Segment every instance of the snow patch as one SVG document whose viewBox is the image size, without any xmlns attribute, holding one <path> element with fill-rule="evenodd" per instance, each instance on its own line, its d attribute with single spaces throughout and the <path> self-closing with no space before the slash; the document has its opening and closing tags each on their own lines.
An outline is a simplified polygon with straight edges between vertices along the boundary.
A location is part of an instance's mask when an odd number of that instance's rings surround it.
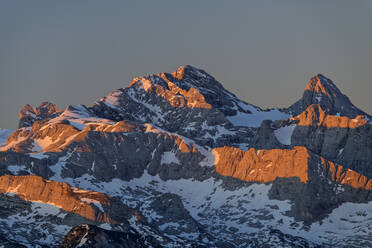
<svg viewBox="0 0 372 248">
<path fill-rule="evenodd" d="M 39 160 L 50 157 L 44 153 L 29 153 L 28 155 L 31 157 L 38 159 L 41 159 Z"/>
<path fill-rule="evenodd" d="M 282 127 L 278 129 L 274 130 L 274 134 L 278 141 L 283 144 L 286 145 L 290 145 L 291 143 L 291 137 L 296 126 L 296 124 L 292 124 L 292 125 Z"/>
<path fill-rule="evenodd" d="M 7 129 L 0 129 L 0 147 L 1 147 L 5 146 L 7 142 L 9 137 L 14 131 L 15 130 Z"/>
<path fill-rule="evenodd" d="M 23 171 L 24 170 L 30 172 L 30 170 L 25 168 L 27 167 L 24 165 L 8 165 L 7 167 L 7 171 L 8 170 L 14 175 L 18 175 L 19 171 Z"/>
<path fill-rule="evenodd" d="M 170 222 L 168 223 L 166 223 L 159 226 L 159 229 L 163 231 L 167 229 L 168 228 L 178 228 L 180 225 L 178 223 Z"/>
<path fill-rule="evenodd" d="M 356 243 L 362 243 L 361 236 L 368 237 L 372 237 L 372 202 L 367 203 L 345 203 L 333 210 L 331 214 L 326 218 L 319 222 L 313 223 L 309 231 L 307 232 L 300 229 L 295 230 L 291 229 L 285 230 L 289 233 L 293 235 L 301 236 L 310 240 L 317 242 L 328 244 L 332 247 L 342 247 L 346 243 L 350 244 L 353 239 Z"/>
<path fill-rule="evenodd" d="M 73 121 L 69 121 L 69 123 L 77 129 L 79 130 L 83 130 L 86 126 L 87 125 L 79 122 Z"/>
<path fill-rule="evenodd" d="M 119 90 L 116 90 L 114 91 L 102 99 L 104 103 L 111 107 L 116 108 L 119 106 L 119 96 L 123 93 Z"/>
<path fill-rule="evenodd" d="M 345 148 L 340 149 L 338 152 L 338 156 L 339 156 L 343 153 L 344 149 Z"/>
<path fill-rule="evenodd" d="M 237 107 L 234 108 L 239 112 L 234 116 L 227 116 L 226 118 L 235 126 L 236 126 L 259 127 L 264 120 L 273 120 L 271 121 L 279 120 L 283 120 L 288 118 L 291 117 L 290 115 L 282 112 L 277 109 L 270 110 L 266 111 L 264 111 L 245 103 L 240 103 L 238 104 L 243 110 L 248 111 L 252 112 L 250 113 L 246 113 L 239 111 Z"/>
<path fill-rule="evenodd" d="M 177 164 L 181 164 L 177 157 L 175 153 L 171 151 L 166 151 L 168 152 L 164 152 L 161 157 L 161 164 L 173 164 L 171 163 Z"/>
<path fill-rule="evenodd" d="M 85 198 L 83 197 L 79 199 L 83 202 L 91 205 L 91 204 L 95 205 L 103 214 L 105 212 L 103 208 L 101 203 L 98 201 L 94 199 L 89 198 Z"/>
<path fill-rule="evenodd" d="M 33 148 L 30 150 L 33 152 L 41 152 L 41 151 L 49 146 L 54 143 L 52 139 L 52 138 L 47 136 L 43 139 L 34 139 Z"/>
</svg>

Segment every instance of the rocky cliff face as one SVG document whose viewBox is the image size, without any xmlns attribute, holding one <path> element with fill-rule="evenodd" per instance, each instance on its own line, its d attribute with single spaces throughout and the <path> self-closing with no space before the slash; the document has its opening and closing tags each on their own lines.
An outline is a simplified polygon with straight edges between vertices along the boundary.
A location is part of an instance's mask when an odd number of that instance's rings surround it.
<svg viewBox="0 0 372 248">
<path fill-rule="evenodd" d="M 291 139 L 293 145 L 306 146 L 309 150 L 326 158 L 334 162 L 345 166 L 371 178 L 372 174 L 372 158 L 370 152 L 372 148 L 372 140 L 371 125 L 367 116 L 363 115 L 359 115 L 352 119 L 346 116 L 337 116 L 326 114 L 319 105 L 310 105 L 303 113 L 293 118 L 297 122 L 297 126 L 294 130 Z"/>
<path fill-rule="evenodd" d="M 264 150 L 256 150 L 252 148 L 246 151 L 231 147 L 215 148 L 214 151 L 216 172 L 222 175 L 234 177 L 244 181 L 266 183 L 273 182 L 273 187 L 271 191 L 271 196 L 282 200 L 289 199 L 295 202 L 292 211 L 295 218 L 308 222 L 322 218 L 328 214 L 335 208 L 344 202 L 367 202 L 372 200 L 368 192 L 372 191 L 372 180 L 354 171 L 335 164 L 309 151 L 304 147 L 295 147 L 291 150 L 282 149 Z M 297 185 L 294 190 L 294 185 Z"/>
<path fill-rule="evenodd" d="M 269 150 L 256 150 L 252 148 L 246 151 L 231 147 L 214 148 L 213 153 L 215 157 L 216 172 L 224 176 L 229 176 L 243 180 L 264 183 L 271 182 L 278 178 L 284 178 L 295 177 L 299 178 L 301 182 L 306 183 L 308 182 L 308 159 L 309 155 L 305 147 L 296 147 L 292 150 L 277 149 Z"/>
<path fill-rule="evenodd" d="M 92 247 L 92 242 L 99 247 L 114 246 L 120 244 L 135 247 L 136 242 L 146 247 L 153 245 L 157 247 L 169 246 L 181 247 L 177 243 L 160 236 L 155 229 L 149 225 L 140 213 L 124 204 L 120 200 L 110 197 L 103 193 L 75 188 L 64 182 L 58 182 L 46 180 L 34 175 L 20 176 L 5 175 L 0 178 L 0 215 L 5 225 L 0 228 L 1 232 L 7 232 L 11 240 L 3 239 L 2 243 L 12 245 L 18 245 L 14 239 L 33 246 L 48 245 L 56 245 L 72 226 L 79 225 L 70 232 L 62 243 L 60 247 L 75 247 L 74 239 L 81 234 L 81 228 L 86 227 L 89 233 L 80 237 L 79 242 L 84 243 L 84 236 L 95 235 L 102 236 L 108 239 L 97 238 L 88 242 L 84 247 Z M 96 226 L 106 227 L 111 231 L 106 231 Z M 81 226 L 81 224 L 89 224 Z"/>
<path fill-rule="evenodd" d="M 183 66 L 171 73 L 161 73 L 133 79 L 127 88 L 118 89 L 87 107 L 83 105 L 69 106 L 62 112 L 52 103 L 43 103 L 37 108 L 26 106 L 20 113 L 20 127 L 0 144 L 0 221 L 4 226 L 0 231 L 9 235 L 10 242 L 17 241 L 28 246 L 35 243 L 39 245 L 62 243 L 61 247 L 93 246 L 130 247 L 135 244 L 169 247 L 315 247 L 319 246 L 358 247 L 372 244 L 371 233 L 372 150 L 371 117 L 354 106 L 332 81 L 319 74 L 310 80 L 301 99 L 289 108 L 265 110 L 242 101 L 228 91 L 214 78 L 202 70 L 189 66 Z M 71 231 L 62 242 L 62 236 L 75 226 Z M 24 229 L 22 223 L 29 225 L 31 231 Z M 18 230 L 24 230 L 24 238 L 19 234 Z M 49 232 L 42 232 L 44 225 Z"/>
<path fill-rule="evenodd" d="M 103 223 L 105 222 L 114 224 L 124 222 L 136 213 L 135 211 L 119 203 L 102 193 L 84 190 L 72 187 L 68 184 L 64 182 L 49 181 L 35 175 L 19 176 L 5 175 L 0 178 L 0 194 L 15 194 L 23 200 L 31 202 L 45 203 L 59 208 L 65 211 L 77 214 L 94 222 Z M 118 215 L 114 212 L 121 212 L 121 216 Z M 112 211 L 115 215 L 111 216 Z"/>
</svg>

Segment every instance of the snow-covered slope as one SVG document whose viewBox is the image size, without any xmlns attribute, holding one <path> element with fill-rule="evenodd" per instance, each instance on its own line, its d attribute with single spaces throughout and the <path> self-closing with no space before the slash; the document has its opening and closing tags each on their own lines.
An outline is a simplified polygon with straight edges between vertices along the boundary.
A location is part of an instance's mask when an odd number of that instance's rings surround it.
<svg viewBox="0 0 372 248">
<path fill-rule="evenodd" d="M 8 129 L 0 129 L 0 147 L 5 146 L 5 145 L 7 142 L 8 138 L 14 130 Z"/>
</svg>

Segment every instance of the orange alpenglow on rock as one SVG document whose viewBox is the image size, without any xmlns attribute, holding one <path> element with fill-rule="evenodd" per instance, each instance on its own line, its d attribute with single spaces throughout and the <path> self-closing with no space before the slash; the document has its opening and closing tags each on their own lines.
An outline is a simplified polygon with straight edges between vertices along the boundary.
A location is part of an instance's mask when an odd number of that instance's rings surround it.
<svg viewBox="0 0 372 248">
<path fill-rule="evenodd" d="M 285 149 L 257 150 L 252 148 L 247 151 L 244 151 L 238 148 L 225 146 L 220 148 L 213 149 L 213 153 L 215 157 L 215 166 L 217 173 L 226 176 L 230 176 L 245 181 L 266 183 L 274 181 L 277 178 L 286 178 L 295 177 L 299 178 L 302 183 L 307 183 L 309 179 L 309 171 L 310 167 L 319 166 L 316 164 L 310 164 L 309 161 L 311 155 L 305 147 L 297 146 L 291 150 Z M 367 190 L 372 190 L 372 181 L 360 174 L 352 170 L 343 167 L 321 158 L 321 169 L 325 175 L 330 175 L 330 179 L 337 183 L 348 185 L 354 188 L 359 188 Z"/>
<path fill-rule="evenodd" d="M 342 184 L 346 184 L 354 188 L 360 188 L 368 190 L 372 190 L 372 180 L 350 169 L 345 170 L 344 166 L 336 165 L 330 161 L 325 160 L 324 158 L 321 158 L 321 163 L 324 168 L 327 168 L 328 171 L 331 176 L 332 181 L 334 181 Z"/>
<path fill-rule="evenodd" d="M 186 107 L 191 108 L 199 108 L 212 109 L 212 106 L 206 102 L 204 96 L 195 88 L 191 88 L 188 90 L 183 89 L 179 87 L 168 79 L 165 73 L 160 73 L 159 75 L 168 85 L 169 90 L 165 88 L 158 84 L 152 83 L 152 81 L 144 77 L 138 77 L 133 79 L 129 86 L 135 85 L 143 89 L 147 92 L 153 91 L 156 95 L 160 96 L 164 99 L 173 107 L 178 108 L 182 108 Z"/>
<path fill-rule="evenodd" d="M 215 157 L 216 172 L 224 176 L 229 176 L 240 179 L 244 181 L 248 181 L 265 183 L 273 181 L 279 177 L 289 178 L 290 177 L 298 177 L 300 181 L 306 183 L 308 180 L 308 159 L 309 155 L 305 147 L 296 147 L 291 150 L 284 149 L 262 150 L 256 150 L 252 148 L 247 151 L 244 151 L 238 148 L 225 146 L 220 148 L 213 149 L 213 153 Z"/>
<path fill-rule="evenodd" d="M 125 120 L 121 121 L 118 121 L 118 122 L 114 124 L 98 123 L 90 123 L 82 130 L 85 131 L 89 131 L 108 132 L 113 132 L 111 133 L 120 132 L 125 133 L 132 132 L 141 131 L 140 127 Z"/>
<path fill-rule="evenodd" d="M 38 176 L 33 175 L 21 176 L 4 175 L 0 177 L 0 193 L 13 193 L 18 195 L 22 200 L 33 202 L 44 203 L 55 206 L 66 211 L 74 213 L 93 221 L 100 222 L 115 223 L 115 221 L 110 219 L 107 213 L 99 211 L 93 208 L 91 204 L 98 204 L 108 206 L 110 206 L 110 199 L 105 194 L 97 192 L 78 189 L 72 187 L 68 184 L 64 182 L 58 182 L 46 180 Z"/>
<path fill-rule="evenodd" d="M 324 112 L 320 105 L 316 104 L 312 104 L 302 113 L 291 120 L 297 120 L 299 126 L 321 126 L 329 128 L 354 128 L 365 125 L 367 121 L 363 115 L 358 115 L 356 118 L 352 119 L 345 116 L 340 117 L 333 115 L 329 115 Z"/>
<path fill-rule="evenodd" d="M 323 83 L 319 77 L 320 77 L 319 73 L 317 76 L 312 77 L 305 88 L 305 90 L 309 91 L 313 91 L 324 94 L 325 95 L 330 96 L 330 94 L 323 85 Z"/>
<path fill-rule="evenodd" d="M 184 77 L 186 66 L 179 66 L 181 67 L 177 68 L 177 70 L 171 73 L 172 76 L 179 80 L 182 80 Z"/>
</svg>

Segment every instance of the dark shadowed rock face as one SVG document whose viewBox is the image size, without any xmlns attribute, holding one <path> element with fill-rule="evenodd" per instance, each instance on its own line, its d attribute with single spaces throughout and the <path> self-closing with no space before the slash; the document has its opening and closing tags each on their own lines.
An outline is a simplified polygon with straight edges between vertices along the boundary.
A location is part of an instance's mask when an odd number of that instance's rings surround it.
<svg viewBox="0 0 372 248">
<path fill-rule="evenodd" d="M 131 229 L 125 232 L 121 232 L 111 231 L 106 230 L 93 225 L 81 225 L 73 228 L 69 232 L 58 247 L 59 248 L 73 248 L 77 247 L 88 248 L 145 248 L 150 247 L 158 248 L 162 247 L 156 240 L 146 239 L 139 234 L 134 230 Z"/>
<path fill-rule="evenodd" d="M 6 238 L 5 236 L 1 235 L 0 236 L 0 247 L 13 248 L 25 248 L 27 247 L 23 245 L 18 243 L 17 241 L 12 241 Z"/>
<path fill-rule="evenodd" d="M 229 147 L 215 148 L 213 151 L 216 157 L 215 164 L 216 170 L 219 174 L 236 178 L 249 182 L 259 182 L 263 183 L 274 182 L 270 192 L 270 196 L 275 199 L 285 200 L 288 199 L 294 201 L 294 206 L 291 214 L 297 219 L 309 223 L 322 219 L 334 209 L 344 202 L 367 202 L 372 200 L 372 196 L 369 194 L 372 190 L 372 180 L 356 172 L 333 163 L 309 151 L 303 147 L 295 147 L 291 150 L 282 149 L 262 150 L 256 150 L 252 148 L 247 151 L 243 151 L 237 148 Z"/>
<path fill-rule="evenodd" d="M 345 116 L 336 116 L 328 114 L 318 104 L 309 106 L 304 112 L 292 119 L 298 123 L 293 132 L 291 139 L 292 146 L 305 146 L 311 151 L 322 156 L 327 159 L 345 166 L 371 178 L 372 174 L 372 143 L 372 126 L 367 120 L 365 116 L 359 115 L 352 119 Z"/>
<path fill-rule="evenodd" d="M 167 193 L 155 198 L 150 204 L 150 208 L 157 214 L 163 217 L 156 220 L 150 223 L 157 226 L 162 231 L 171 235 L 180 235 L 183 233 L 196 233 L 203 232 L 201 225 L 191 217 L 188 211 L 184 207 L 182 201 L 179 196 L 174 194 Z M 170 223 L 175 223 L 181 226 L 181 228 L 174 228 Z"/>
<path fill-rule="evenodd" d="M 269 149 L 280 148 L 284 148 L 287 146 L 281 143 L 276 139 L 274 134 L 275 126 L 274 122 L 270 120 L 266 120 L 261 123 L 261 125 L 257 130 L 255 135 L 252 141 L 252 147 L 256 148 L 257 149 Z M 285 124 L 281 122 L 281 125 L 285 125 Z"/>
</svg>

